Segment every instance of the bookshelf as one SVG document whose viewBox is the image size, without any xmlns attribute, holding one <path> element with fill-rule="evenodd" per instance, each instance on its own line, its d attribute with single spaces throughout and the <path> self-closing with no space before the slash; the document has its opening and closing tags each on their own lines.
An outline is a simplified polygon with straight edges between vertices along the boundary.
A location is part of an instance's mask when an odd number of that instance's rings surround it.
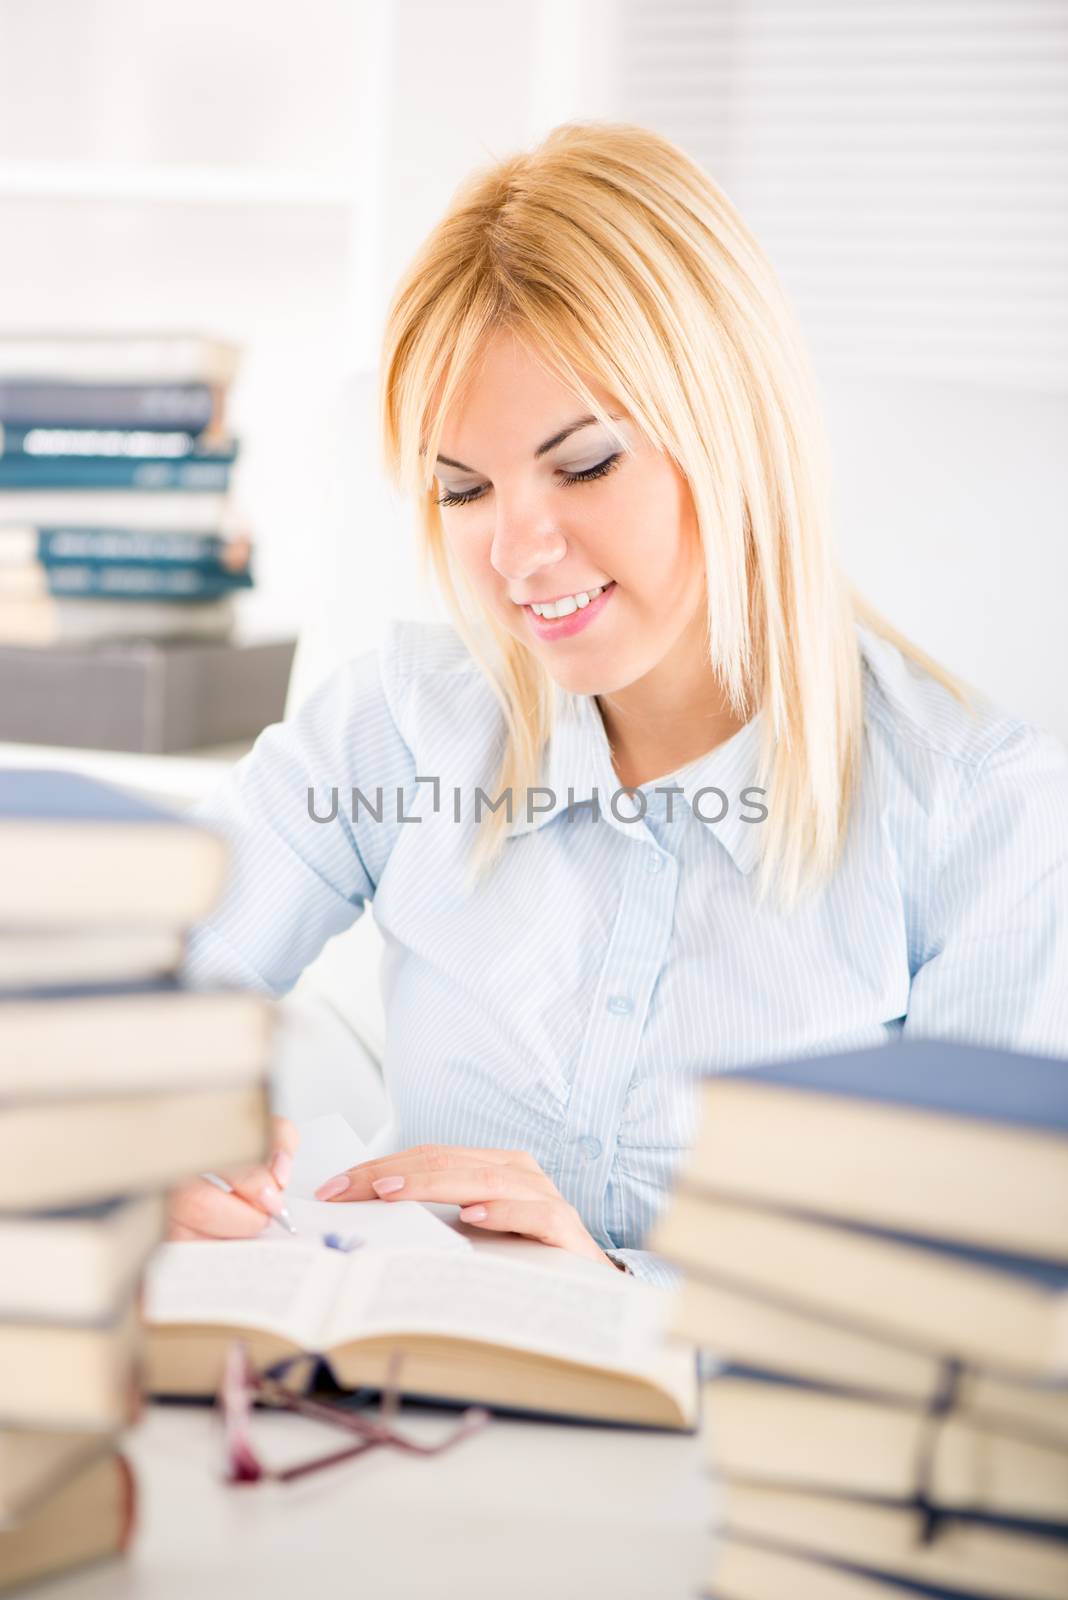
<svg viewBox="0 0 1068 1600">
<path fill-rule="evenodd" d="M 3 327 L 99 330 L 194 329 L 235 341 L 244 351 L 229 418 L 243 446 L 234 481 L 234 505 L 256 540 L 257 587 L 239 599 L 240 624 L 253 632 L 296 632 L 300 641 L 291 682 L 291 706 L 343 655 L 361 649 L 367 629 L 344 606 L 354 503 L 346 475 L 366 482 L 377 466 L 345 444 L 360 426 L 377 343 L 385 63 L 390 39 L 388 10 L 337 0 L 309 0 L 299 30 L 278 0 L 231 0 L 223 16 L 209 0 L 190 0 L 177 12 L 148 16 L 137 0 L 87 0 L 75 10 L 55 0 L 0 9 L 0 296 Z"/>
</svg>

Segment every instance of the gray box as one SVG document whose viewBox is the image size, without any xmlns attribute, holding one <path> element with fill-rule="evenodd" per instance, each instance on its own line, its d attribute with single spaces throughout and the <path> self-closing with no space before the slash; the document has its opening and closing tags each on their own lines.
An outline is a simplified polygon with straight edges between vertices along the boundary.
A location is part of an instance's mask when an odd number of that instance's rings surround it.
<svg viewBox="0 0 1068 1600">
<path fill-rule="evenodd" d="M 283 718 L 296 641 L 292 636 L 248 640 L 129 640 L 90 645 L 0 646 L 0 741 L 160 754 L 181 752 L 253 739 L 264 727 Z"/>
</svg>

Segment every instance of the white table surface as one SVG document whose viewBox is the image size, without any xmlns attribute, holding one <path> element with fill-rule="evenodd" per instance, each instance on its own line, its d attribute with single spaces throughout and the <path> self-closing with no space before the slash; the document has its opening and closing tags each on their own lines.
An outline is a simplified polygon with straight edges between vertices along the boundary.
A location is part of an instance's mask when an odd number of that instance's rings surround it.
<svg viewBox="0 0 1068 1600">
<path fill-rule="evenodd" d="M 34 1600 L 306 1600 L 310 1597 L 462 1596 L 464 1600 L 608 1600 L 687 1600 L 696 1593 L 710 1563 L 711 1486 L 702 1471 L 697 1437 L 493 1418 L 485 1430 L 435 1460 L 384 1448 L 289 1484 L 226 1485 L 219 1418 L 209 1406 L 155 1404 L 125 1442 L 138 1481 L 140 1526 L 128 1555 L 33 1587 Z M 262 1457 L 277 1466 L 322 1452 L 339 1433 L 293 1415 L 257 1412 L 253 1426 Z M 452 1413 L 402 1410 L 400 1422 L 429 1438 L 452 1422 Z"/>
<path fill-rule="evenodd" d="M 219 1416 L 209 1404 L 155 1403 L 123 1442 L 137 1479 L 139 1527 L 127 1556 L 33 1586 L 33 1600 L 333 1600 L 372 1600 L 392 1596 L 457 1597 L 472 1600 L 692 1600 L 711 1566 L 714 1483 L 704 1468 L 699 1435 L 498 1418 L 439 1458 L 420 1458 L 385 1446 L 294 1483 L 227 1484 Z M 252 1421 L 260 1457 L 275 1468 L 324 1453 L 345 1440 L 342 1432 L 288 1413 L 257 1410 Z M 511 1236 L 492 1236 L 465 1229 L 479 1253 L 545 1266 L 546 1247 Z M 457 1411 L 407 1406 L 399 1420 L 421 1436 L 436 1437 L 456 1422 Z M 599 1274 L 606 1268 L 553 1250 L 555 1269 L 570 1275 Z M 445 1218 L 456 1208 L 432 1207 Z"/>
</svg>

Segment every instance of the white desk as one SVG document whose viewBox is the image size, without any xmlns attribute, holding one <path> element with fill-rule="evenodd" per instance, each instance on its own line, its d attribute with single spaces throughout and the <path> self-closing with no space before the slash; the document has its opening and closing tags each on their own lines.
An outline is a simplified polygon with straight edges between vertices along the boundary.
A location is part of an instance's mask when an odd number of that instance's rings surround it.
<svg viewBox="0 0 1068 1600">
<path fill-rule="evenodd" d="M 421 1458 L 386 1447 L 289 1484 L 228 1485 L 225 1481 L 220 1421 L 212 1406 L 152 1403 L 124 1445 L 138 1481 L 141 1524 L 128 1556 L 35 1587 L 34 1600 L 348 1600 L 417 1596 L 438 1600 L 693 1600 L 711 1565 L 714 1483 L 703 1467 L 699 1436 L 499 1418 L 439 1458 Z M 325 1453 L 346 1439 L 342 1432 L 288 1413 L 260 1410 L 252 1421 L 262 1460 L 278 1467 Z M 465 1230 L 479 1253 L 542 1266 L 549 1255 L 557 1272 L 597 1276 L 606 1268 L 518 1237 Z M 412 1407 L 401 1412 L 401 1422 L 432 1439 L 455 1423 L 457 1411 Z M 444 1218 L 455 1217 L 455 1207 L 431 1207 Z"/>
<path fill-rule="evenodd" d="M 506 1600 L 686 1600 L 697 1593 L 710 1564 L 712 1487 L 702 1472 L 697 1437 L 498 1419 L 439 1458 L 419 1458 L 385 1447 L 291 1484 L 227 1485 L 223 1480 L 220 1423 L 211 1407 L 153 1405 L 125 1446 L 138 1478 L 141 1526 L 128 1556 L 34 1587 L 34 1600 L 326 1600 L 408 1596 Z M 292 1415 L 264 1412 L 253 1419 L 262 1458 L 278 1466 L 323 1452 L 340 1433 Z M 402 1423 L 431 1437 L 448 1425 L 452 1413 L 402 1412 Z"/>
</svg>

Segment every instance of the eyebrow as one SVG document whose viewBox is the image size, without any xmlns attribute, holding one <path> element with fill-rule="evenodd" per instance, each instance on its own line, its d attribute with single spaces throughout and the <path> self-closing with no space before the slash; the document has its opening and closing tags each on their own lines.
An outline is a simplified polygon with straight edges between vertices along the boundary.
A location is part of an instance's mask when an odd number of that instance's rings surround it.
<svg viewBox="0 0 1068 1600">
<path fill-rule="evenodd" d="M 592 415 L 586 415 L 571 422 L 535 449 L 534 454 L 535 459 L 542 457 L 575 432 L 600 420 Z M 440 464 L 477 475 L 475 469 L 439 454 L 436 461 Z M 619 416 L 610 413 L 612 420 L 619 420 Z"/>
</svg>

